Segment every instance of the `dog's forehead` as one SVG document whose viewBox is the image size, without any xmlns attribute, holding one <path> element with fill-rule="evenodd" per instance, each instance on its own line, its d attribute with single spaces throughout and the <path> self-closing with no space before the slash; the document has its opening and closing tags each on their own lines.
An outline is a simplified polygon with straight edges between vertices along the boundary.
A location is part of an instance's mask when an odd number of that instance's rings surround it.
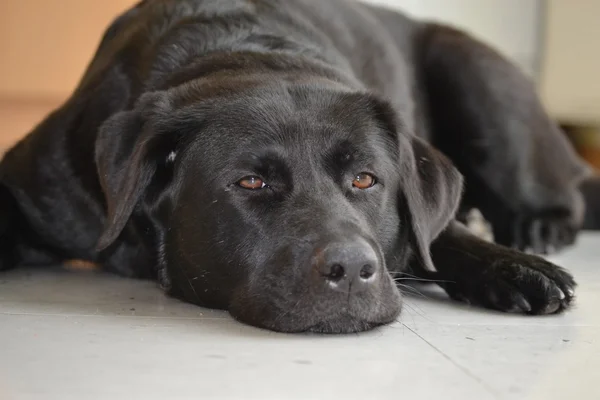
<svg viewBox="0 0 600 400">
<path fill-rule="evenodd" d="M 184 122 L 184 129 L 192 132 L 189 150 L 211 165 L 234 160 L 242 153 L 263 153 L 271 149 L 287 154 L 286 159 L 299 157 L 298 162 L 329 155 L 342 145 L 349 143 L 367 157 L 378 157 L 387 144 L 381 142 L 377 133 L 380 128 L 377 119 L 369 105 L 367 96 L 355 93 L 350 93 L 318 85 L 276 83 L 272 85 L 253 85 L 239 91 L 231 91 L 207 100 L 199 94 L 198 98 L 188 104 L 178 120 Z M 187 98 L 192 97 L 188 91 Z"/>
<path fill-rule="evenodd" d="M 258 141 L 263 140 L 276 141 L 282 144 L 301 143 L 319 143 L 323 145 L 329 142 L 336 142 L 342 140 L 363 140 L 366 134 L 374 131 L 377 127 L 376 121 L 370 110 L 360 101 L 360 97 L 314 88 L 293 87 L 286 90 L 256 90 L 237 97 L 234 101 L 224 103 L 208 123 L 218 130 L 232 132 L 241 140 Z"/>
<path fill-rule="evenodd" d="M 367 128 L 366 124 L 372 124 L 374 116 L 369 106 L 368 95 L 341 90 L 335 83 L 309 82 L 284 82 L 278 81 L 266 82 L 264 78 L 238 78 L 201 84 L 199 83 L 171 91 L 169 103 L 175 106 L 175 113 L 180 115 L 185 121 L 192 122 L 196 119 L 202 119 L 204 123 L 231 128 L 231 125 L 256 126 L 276 126 L 295 121 L 328 123 L 349 129 Z"/>
</svg>

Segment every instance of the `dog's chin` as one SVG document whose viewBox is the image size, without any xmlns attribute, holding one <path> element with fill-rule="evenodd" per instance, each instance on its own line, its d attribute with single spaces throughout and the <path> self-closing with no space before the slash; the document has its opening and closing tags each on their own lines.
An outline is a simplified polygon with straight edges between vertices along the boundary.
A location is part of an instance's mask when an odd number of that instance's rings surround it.
<svg viewBox="0 0 600 400">
<path fill-rule="evenodd" d="M 298 332 L 308 333 L 329 334 L 342 334 L 363 332 L 368 331 L 393 322 L 395 319 L 388 321 L 372 321 L 356 319 L 350 316 L 345 316 L 321 321 L 316 324 Z"/>
<path fill-rule="evenodd" d="M 401 297 L 399 293 L 387 301 L 378 303 L 379 307 L 371 309 L 365 309 L 341 307 L 333 312 L 325 313 L 320 313 L 309 307 L 303 308 L 303 310 L 274 310 L 269 307 L 261 308 L 261 313 L 246 303 L 244 307 L 234 307 L 230 308 L 231 315 L 240 322 L 260 328 L 283 333 L 308 333 L 331 334 L 342 334 L 362 332 L 395 322 L 400 314 L 402 306 Z"/>
<path fill-rule="evenodd" d="M 320 320 L 316 322 L 312 321 L 307 321 L 303 323 L 303 321 L 296 319 L 288 321 L 278 321 L 275 323 L 264 321 L 250 321 L 235 315 L 233 316 L 239 321 L 260 328 L 282 333 L 304 333 L 327 334 L 344 334 L 364 332 L 395 322 L 399 313 L 398 311 L 394 316 L 383 319 L 371 320 L 362 319 L 346 314 Z"/>
</svg>

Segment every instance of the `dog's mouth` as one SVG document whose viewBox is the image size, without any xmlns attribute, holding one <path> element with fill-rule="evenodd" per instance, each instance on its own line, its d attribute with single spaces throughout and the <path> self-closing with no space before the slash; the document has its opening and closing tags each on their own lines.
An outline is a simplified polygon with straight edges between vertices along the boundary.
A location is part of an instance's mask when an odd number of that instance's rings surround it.
<svg viewBox="0 0 600 400">
<path fill-rule="evenodd" d="M 367 240 L 357 235 L 346 234 L 321 243 L 310 243 L 305 246 L 288 246 L 273 252 L 269 258 L 251 265 L 242 265 L 243 271 L 236 271 L 240 276 L 221 298 L 223 305 L 237 321 L 260 328 L 283 333 L 312 333 L 337 334 L 363 332 L 394 322 L 402 310 L 402 296 L 387 268 L 379 247 L 373 240 Z M 211 281 L 200 279 L 194 281 L 184 280 L 182 284 L 196 289 L 187 294 L 193 299 L 193 295 L 210 300 L 216 298 L 219 293 L 215 288 L 221 287 L 216 274 L 210 274 Z M 222 279 L 231 283 L 231 279 Z M 201 304 L 207 306 L 208 301 Z"/>
<path fill-rule="evenodd" d="M 264 329 L 284 333 L 348 334 L 368 331 L 397 321 L 402 308 L 402 298 L 399 290 L 395 287 L 383 296 L 371 296 L 361 299 L 353 299 L 342 301 L 326 301 L 322 299 L 315 299 L 305 302 L 293 302 L 291 307 L 279 308 L 271 301 L 263 303 L 262 307 L 256 303 L 249 301 L 239 302 L 229 309 L 231 314 L 238 321 Z M 319 304 L 318 300 L 324 301 Z"/>
<path fill-rule="evenodd" d="M 391 308 L 385 313 L 380 312 L 376 315 L 362 316 L 357 315 L 348 310 L 328 316 L 324 316 L 315 321 L 309 321 L 305 324 L 299 324 L 295 326 L 292 324 L 285 324 L 275 327 L 269 327 L 269 329 L 287 333 L 305 333 L 328 334 L 343 334 L 365 332 L 395 322 L 400 314 L 401 303 L 397 303 L 400 306 Z"/>
</svg>

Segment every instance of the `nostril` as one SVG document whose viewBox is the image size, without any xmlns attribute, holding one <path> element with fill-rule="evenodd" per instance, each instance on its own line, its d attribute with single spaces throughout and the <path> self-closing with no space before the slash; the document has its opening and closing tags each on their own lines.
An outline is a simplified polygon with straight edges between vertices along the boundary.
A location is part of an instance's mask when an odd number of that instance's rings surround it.
<svg viewBox="0 0 600 400">
<path fill-rule="evenodd" d="M 330 280 L 335 282 L 339 281 L 345 277 L 346 273 L 345 269 L 342 265 L 338 264 L 333 264 L 325 275 L 326 278 Z"/>
<path fill-rule="evenodd" d="M 373 276 L 375 270 L 372 265 L 368 264 L 365 264 L 360 271 L 360 275 L 359 273 L 360 278 L 366 280 Z"/>
</svg>

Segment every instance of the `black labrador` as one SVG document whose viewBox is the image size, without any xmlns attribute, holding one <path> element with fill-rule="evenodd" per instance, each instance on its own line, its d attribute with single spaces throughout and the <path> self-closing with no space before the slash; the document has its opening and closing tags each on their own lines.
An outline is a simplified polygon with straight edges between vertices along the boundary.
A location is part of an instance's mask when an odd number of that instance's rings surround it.
<svg viewBox="0 0 600 400">
<path fill-rule="evenodd" d="M 528 248 L 539 253 L 571 244 L 584 220 L 584 193 L 598 194 L 598 180 L 585 180 L 590 172 L 541 106 L 531 82 L 505 58 L 468 35 L 450 27 L 415 21 L 393 11 L 346 0 L 145 0 L 116 19 L 107 32 L 74 95 L 7 153 L 0 165 L 0 270 L 20 264 L 53 264 L 69 259 L 86 259 L 125 276 L 156 279 L 168 294 L 199 305 L 225 309 L 242 322 L 278 331 L 349 332 L 366 330 L 396 320 L 403 304 L 395 280 L 404 274 L 437 281 L 455 299 L 507 312 L 546 314 L 564 311 L 573 300 L 575 284 L 571 274 L 537 256 L 520 252 Z M 491 222 L 498 245 L 477 238 L 458 220 L 475 207 Z"/>
</svg>

